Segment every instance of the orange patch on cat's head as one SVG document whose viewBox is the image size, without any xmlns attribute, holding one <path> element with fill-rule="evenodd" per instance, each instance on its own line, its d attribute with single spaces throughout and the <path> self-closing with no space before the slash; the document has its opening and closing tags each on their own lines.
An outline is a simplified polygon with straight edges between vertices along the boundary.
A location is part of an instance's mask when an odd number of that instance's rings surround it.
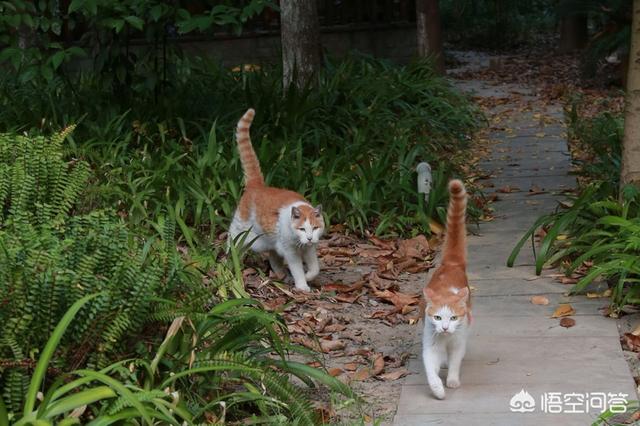
<svg viewBox="0 0 640 426">
<path fill-rule="evenodd" d="M 456 315 L 461 316 L 465 314 L 470 306 L 470 294 L 466 274 L 463 268 L 449 265 L 443 265 L 435 271 L 429 283 L 423 291 L 426 303 L 426 311 L 427 315 L 434 315 L 438 310 L 444 306 L 448 306 Z"/>
<path fill-rule="evenodd" d="M 312 227 L 317 227 L 324 228 L 324 220 L 322 214 L 322 208 L 320 204 L 315 208 L 309 205 L 303 204 L 298 206 L 291 208 L 292 225 L 294 227 L 301 227 L 308 221 Z"/>
</svg>

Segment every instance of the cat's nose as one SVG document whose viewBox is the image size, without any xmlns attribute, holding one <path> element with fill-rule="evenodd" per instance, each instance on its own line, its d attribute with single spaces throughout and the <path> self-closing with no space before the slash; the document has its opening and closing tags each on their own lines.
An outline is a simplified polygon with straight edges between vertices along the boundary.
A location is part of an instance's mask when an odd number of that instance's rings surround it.
<svg viewBox="0 0 640 426">
<path fill-rule="evenodd" d="M 442 328 L 444 331 L 447 331 L 449 327 L 448 325 L 446 326 L 443 325 Z"/>
</svg>

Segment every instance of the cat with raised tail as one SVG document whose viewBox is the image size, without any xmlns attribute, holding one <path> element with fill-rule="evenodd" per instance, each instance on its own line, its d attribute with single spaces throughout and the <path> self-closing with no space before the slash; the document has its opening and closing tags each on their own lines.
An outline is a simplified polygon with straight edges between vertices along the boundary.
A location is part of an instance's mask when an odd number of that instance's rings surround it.
<svg viewBox="0 0 640 426">
<path fill-rule="evenodd" d="M 434 272 L 423 292 L 424 298 L 422 305 L 424 312 L 423 348 L 422 355 L 428 384 L 435 397 L 439 399 L 445 399 L 445 389 L 439 374 L 442 365 L 448 365 L 446 386 L 450 388 L 460 387 L 460 366 L 465 353 L 469 326 L 471 322 L 471 308 L 470 291 L 466 274 L 466 233 L 465 218 L 467 199 L 467 193 L 461 180 L 452 180 L 449 184 L 450 199 L 447 214 L 446 234 L 441 259 L 441 264 Z"/>
<path fill-rule="evenodd" d="M 297 290 L 310 291 L 308 283 L 319 274 L 320 268 L 316 250 L 318 242 L 324 231 L 325 226 L 320 205 L 314 207 L 298 193 L 288 190 L 267 186 L 265 184 L 258 159 L 252 146 L 249 130 L 255 115 L 254 109 L 249 109 L 238 122 L 236 137 L 241 162 L 244 173 L 245 188 L 231 223 L 229 235 L 234 241 L 241 233 L 247 233 L 243 240 L 256 252 L 267 252 L 272 270 L 282 279 L 286 274 L 284 264 L 286 261 Z"/>
</svg>

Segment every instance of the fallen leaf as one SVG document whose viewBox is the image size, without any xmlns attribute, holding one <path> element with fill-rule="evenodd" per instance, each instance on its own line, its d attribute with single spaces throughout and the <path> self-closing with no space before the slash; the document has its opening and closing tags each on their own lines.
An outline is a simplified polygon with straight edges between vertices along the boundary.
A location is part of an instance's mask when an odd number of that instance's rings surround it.
<svg viewBox="0 0 640 426">
<path fill-rule="evenodd" d="M 556 309 L 552 315 L 552 318 L 558 318 L 563 317 L 570 316 L 575 314 L 575 309 L 569 304 L 560 304 Z"/>
<path fill-rule="evenodd" d="M 322 339 L 321 341 L 320 339 L 320 347 L 322 351 L 322 352 L 326 353 L 339 350 L 344 349 L 346 345 L 343 341 L 339 340 L 326 340 Z"/>
<path fill-rule="evenodd" d="M 348 295 L 344 294 L 340 294 L 335 296 L 335 300 L 346 303 L 353 303 L 362 295 L 360 294 L 356 294 Z"/>
<path fill-rule="evenodd" d="M 531 298 L 531 303 L 537 305 L 548 305 L 549 303 L 549 301 L 547 297 L 543 296 L 534 296 L 532 297 Z"/>
<path fill-rule="evenodd" d="M 378 375 L 377 378 L 387 381 L 394 381 L 407 375 L 411 373 L 406 369 L 401 369 L 395 371 L 382 374 Z"/>
<path fill-rule="evenodd" d="M 636 336 L 640 336 L 640 324 L 630 333 Z"/>
<path fill-rule="evenodd" d="M 383 240 L 374 236 L 373 236 L 369 238 L 369 239 L 371 243 L 383 249 L 389 250 L 393 250 L 395 249 L 395 245 L 393 241 L 391 240 Z"/>
<path fill-rule="evenodd" d="M 507 185 L 505 186 L 500 188 L 496 190 L 496 192 L 503 193 L 511 193 L 520 191 L 520 189 L 519 188 L 514 186 Z"/>
<path fill-rule="evenodd" d="M 404 306 L 418 303 L 421 295 L 412 295 L 406 294 L 399 292 L 395 292 L 388 290 L 380 291 L 374 290 L 373 292 L 374 296 L 378 297 L 391 303 L 397 308 L 401 310 Z"/>
<path fill-rule="evenodd" d="M 587 298 L 603 298 L 610 297 L 612 293 L 611 289 L 608 289 L 601 293 L 589 292 L 586 293 Z"/>
<path fill-rule="evenodd" d="M 622 337 L 621 339 L 623 343 L 623 347 L 624 346 L 629 350 L 633 351 L 634 352 L 640 352 L 640 336 L 637 336 L 630 333 L 625 333 Z"/>
<path fill-rule="evenodd" d="M 322 286 L 322 291 L 327 292 L 332 292 L 332 291 L 340 293 L 344 293 L 353 291 L 357 289 L 356 287 L 344 284 L 338 283 L 329 283 L 331 284 L 326 284 Z"/>
<path fill-rule="evenodd" d="M 419 259 L 424 259 L 428 255 L 430 251 L 430 247 L 428 241 L 424 235 L 419 235 L 411 239 L 398 241 L 398 250 L 394 255 L 401 258 L 406 257 L 411 257 Z"/>
<path fill-rule="evenodd" d="M 564 284 L 570 285 L 575 284 L 579 281 L 578 280 L 577 278 L 569 277 L 562 277 L 560 280 L 561 283 Z"/>
<path fill-rule="evenodd" d="M 370 369 L 368 368 L 364 368 L 359 370 L 353 375 L 353 380 L 362 381 L 368 379 L 370 376 Z"/>
<path fill-rule="evenodd" d="M 328 370 L 329 375 L 333 376 L 331 377 L 336 377 L 344 373 L 344 372 L 342 369 L 338 368 L 332 368 Z"/>
<path fill-rule="evenodd" d="M 561 318 L 560 323 L 559 321 L 560 326 L 567 328 L 573 327 L 576 323 L 576 322 L 573 318 L 563 317 L 565 318 Z"/>
<path fill-rule="evenodd" d="M 381 373 L 384 369 L 385 364 L 384 359 L 384 357 L 382 353 L 378 353 L 380 354 L 377 354 L 374 360 L 373 365 L 372 376 L 376 376 Z"/>
<path fill-rule="evenodd" d="M 346 329 L 346 326 L 342 324 L 331 324 L 327 326 L 323 329 L 324 334 L 325 333 L 333 333 L 343 331 Z"/>
<path fill-rule="evenodd" d="M 445 229 L 442 225 L 430 219 L 429 221 L 429 225 L 430 229 L 433 234 L 439 235 L 444 233 Z"/>
<path fill-rule="evenodd" d="M 348 363 L 343 366 L 345 370 L 349 371 L 353 371 L 357 370 L 358 366 L 358 364 L 356 363 Z"/>
</svg>

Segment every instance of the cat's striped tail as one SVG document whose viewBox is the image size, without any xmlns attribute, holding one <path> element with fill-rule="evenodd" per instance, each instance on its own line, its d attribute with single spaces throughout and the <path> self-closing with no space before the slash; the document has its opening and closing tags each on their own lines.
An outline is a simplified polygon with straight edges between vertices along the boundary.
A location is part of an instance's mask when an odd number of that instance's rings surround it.
<svg viewBox="0 0 640 426">
<path fill-rule="evenodd" d="M 465 219 L 467 200 L 467 193 L 463 183 L 459 180 L 453 180 L 449 182 L 449 189 L 450 199 L 447 214 L 446 234 L 445 239 L 442 257 L 442 264 L 451 264 L 466 265 L 466 232 Z"/>
<path fill-rule="evenodd" d="M 259 161 L 252 146 L 250 135 L 250 128 L 256 112 L 252 109 L 248 109 L 239 121 L 237 127 L 236 138 L 241 162 L 244 173 L 246 186 L 259 186 L 264 185 L 264 179 L 260 167 Z"/>
</svg>

